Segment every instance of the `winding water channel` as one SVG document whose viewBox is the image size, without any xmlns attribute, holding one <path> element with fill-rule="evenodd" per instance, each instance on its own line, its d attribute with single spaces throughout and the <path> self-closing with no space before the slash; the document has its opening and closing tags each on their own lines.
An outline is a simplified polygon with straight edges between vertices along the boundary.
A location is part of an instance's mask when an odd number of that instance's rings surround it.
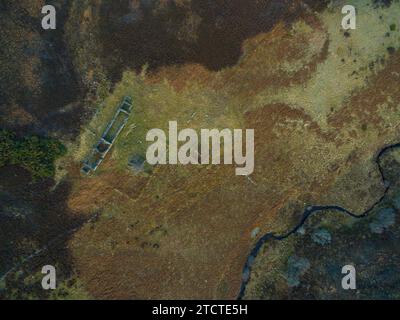
<svg viewBox="0 0 400 320">
<path fill-rule="evenodd" d="M 359 219 L 367 216 L 384 198 L 391 187 L 390 182 L 386 179 L 383 168 L 380 163 L 380 159 L 386 152 L 391 151 L 400 147 L 400 143 L 390 145 L 386 146 L 379 151 L 375 157 L 375 161 L 377 164 L 385 189 L 380 198 L 371 206 L 367 210 L 360 214 L 356 214 L 340 206 L 334 205 L 327 205 L 323 206 L 319 205 L 309 206 L 304 209 L 302 217 L 297 225 L 292 229 L 286 233 L 281 235 L 278 235 L 272 232 L 267 233 L 258 240 L 250 253 L 243 269 L 242 276 L 242 282 L 238 298 L 240 301 L 243 297 L 248 283 L 249 283 L 252 266 L 263 245 L 270 239 L 274 240 L 281 241 L 287 238 L 298 231 L 312 214 L 323 211 L 335 211 L 343 213 Z"/>
</svg>

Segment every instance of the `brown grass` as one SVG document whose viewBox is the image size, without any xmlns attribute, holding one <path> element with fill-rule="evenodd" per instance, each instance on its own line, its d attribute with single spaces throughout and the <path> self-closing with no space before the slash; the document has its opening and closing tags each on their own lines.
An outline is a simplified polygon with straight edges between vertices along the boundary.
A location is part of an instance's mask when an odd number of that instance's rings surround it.
<svg viewBox="0 0 400 320">
<path fill-rule="evenodd" d="M 328 119 L 328 127 L 322 128 L 303 108 L 302 101 L 296 106 L 280 103 L 259 103 L 257 94 L 267 88 L 284 89 L 288 86 L 304 86 L 328 55 L 329 40 L 322 27 L 307 31 L 292 34 L 280 24 L 271 33 L 257 35 L 244 44 L 242 57 L 236 66 L 217 72 L 211 72 L 198 65 L 190 65 L 166 67 L 148 76 L 143 83 L 156 91 L 165 80 L 177 96 L 191 97 L 195 102 L 205 91 L 225 100 L 236 120 L 246 128 L 254 128 L 256 135 L 256 165 L 251 180 L 235 176 L 233 166 L 159 166 L 148 176 L 134 175 L 126 170 L 115 169 L 113 155 L 105 161 L 102 171 L 90 178 L 76 179 L 69 205 L 76 211 L 85 212 L 99 210 L 102 214 L 97 222 L 84 227 L 76 233 L 70 243 L 75 265 L 85 285 L 91 294 L 98 298 L 184 299 L 235 298 L 240 287 L 242 267 L 255 240 L 251 238 L 251 230 L 260 226 L 261 234 L 270 231 L 283 232 L 295 224 L 304 207 L 311 204 L 337 204 L 360 213 L 376 200 L 383 188 L 372 157 L 379 147 L 396 139 L 400 131 L 392 125 L 398 108 L 398 78 L 386 75 L 394 71 L 400 72 L 396 57 L 375 79 L 368 79 L 368 86 L 360 92 L 355 92 L 349 103 Z M 360 125 L 364 123 L 386 129 L 382 132 L 372 131 L 363 137 Z M 383 116 L 379 107 L 389 96 L 395 101 L 383 109 L 391 114 Z M 320 25 L 315 18 L 309 18 L 305 24 Z M 195 125 L 207 127 L 206 120 L 199 120 Z M 210 107 L 218 116 L 221 110 Z"/>
</svg>

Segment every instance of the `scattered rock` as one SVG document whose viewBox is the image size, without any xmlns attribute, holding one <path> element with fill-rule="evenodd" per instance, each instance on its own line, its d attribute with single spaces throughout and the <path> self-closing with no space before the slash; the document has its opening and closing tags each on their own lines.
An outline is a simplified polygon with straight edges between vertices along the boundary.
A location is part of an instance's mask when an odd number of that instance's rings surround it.
<svg viewBox="0 0 400 320">
<path fill-rule="evenodd" d="M 297 233 L 301 235 L 305 235 L 306 231 L 307 230 L 303 227 L 305 226 L 301 226 L 297 231 Z"/>
<path fill-rule="evenodd" d="M 300 279 L 299 279 L 310 267 L 310 263 L 308 259 L 300 257 L 294 255 L 294 256 L 289 257 L 288 262 L 287 279 L 287 283 L 289 287 L 294 287 L 299 285 L 300 283 Z"/>
<path fill-rule="evenodd" d="M 261 228 L 257 227 L 256 228 L 252 230 L 251 234 L 251 238 L 254 238 L 252 239 L 256 238 L 260 231 L 260 229 Z"/>
<path fill-rule="evenodd" d="M 313 241 L 321 245 L 326 245 L 330 243 L 331 241 L 331 235 L 328 230 L 324 229 L 318 229 L 311 236 Z"/>
<path fill-rule="evenodd" d="M 393 202 L 394 205 L 396 209 L 400 210 L 400 196 L 396 198 L 395 198 Z"/>
<path fill-rule="evenodd" d="M 129 160 L 129 164 L 128 164 L 131 169 L 136 172 L 142 172 L 144 169 L 145 158 L 143 156 L 139 155 L 135 155 Z"/>
<path fill-rule="evenodd" d="M 391 226 L 395 224 L 395 211 L 391 208 L 386 208 L 381 210 L 380 210 L 375 220 L 369 224 L 370 228 L 370 230 L 374 233 L 381 234 L 385 231 Z"/>
</svg>

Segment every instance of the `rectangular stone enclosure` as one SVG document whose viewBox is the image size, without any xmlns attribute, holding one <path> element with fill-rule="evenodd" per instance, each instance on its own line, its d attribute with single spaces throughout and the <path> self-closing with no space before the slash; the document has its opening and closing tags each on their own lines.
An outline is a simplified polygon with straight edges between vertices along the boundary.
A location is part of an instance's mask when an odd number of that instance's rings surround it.
<svg viewBox="0 0 400 320">
<path fill-rule="evenodd" d="M 132 98 L 128 96 L 125 96 L 119 106 L 114 116 L 108 124 L 101 137 L 95 146 L 92 150 L 90 156 L 83 162 L 83 166 L 81 172 L 87 175 L 96 170 L 102 162 L 107 154 L 109 152 L 117 138 L 125 126 L 127 122 L 132 109 Z"/>
</svg>

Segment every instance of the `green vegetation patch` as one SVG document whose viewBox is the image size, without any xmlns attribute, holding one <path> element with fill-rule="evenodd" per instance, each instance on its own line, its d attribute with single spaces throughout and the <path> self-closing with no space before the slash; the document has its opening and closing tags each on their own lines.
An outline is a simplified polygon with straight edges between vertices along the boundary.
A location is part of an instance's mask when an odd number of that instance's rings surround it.
<svg viewBox="0 0 400 320">
<path fill-rule="evenodd" d="M 34 179 L 50 177 L 53 177 L 55 172 L 54 161 L 65 154 L 66 150 L 65 146 L 55 139 L 35 136 L 28 136 L 19 138 L 12 132 L 5 130 L 0 130 L 0 167 L 7 165 L 15 165 L 23 167 L 31 173 Z"/>
</svg>

